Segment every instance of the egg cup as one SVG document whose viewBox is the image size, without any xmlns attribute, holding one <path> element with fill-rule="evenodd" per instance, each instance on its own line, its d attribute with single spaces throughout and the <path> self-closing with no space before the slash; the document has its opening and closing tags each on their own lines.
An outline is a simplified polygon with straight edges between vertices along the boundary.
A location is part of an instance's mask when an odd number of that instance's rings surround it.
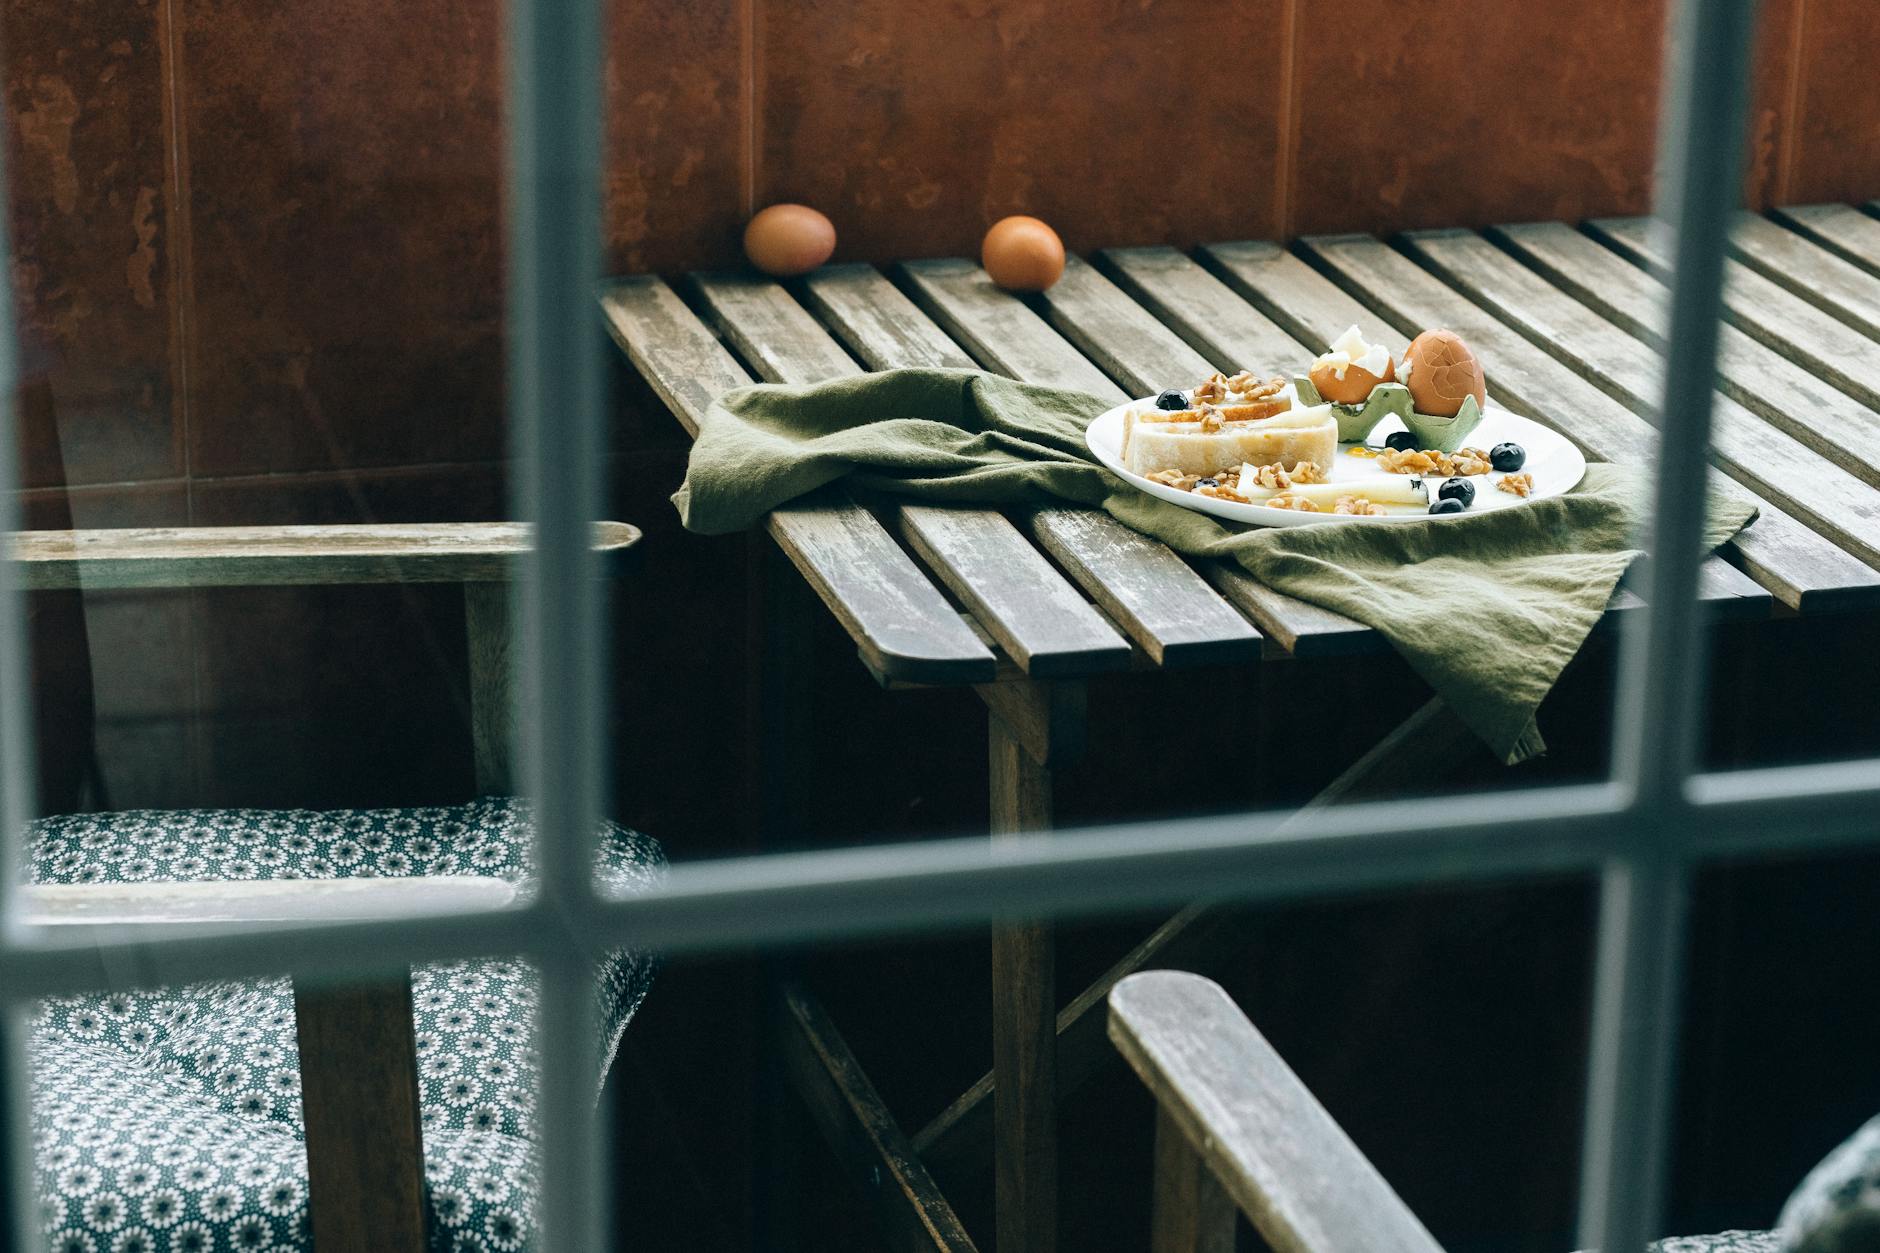
<svg viewBox="0 0 1880 1253">
<path fill-rule="evenodd" d="M 1361 405 L 1330 404 L 1337 426 L 1340 443 L 1363 443 L 1386 417 L 1396 416 L 1418 440 L 1418 448 L 1447 452 L 1457 451 L 1482 420 L 1482 409 L 1472 395 L 1465 397 L 1456 415 L 1448 417 L 1415 412 L 1408 387 L 1398 383 L 1379 383 Z M 1325 403 L 1308 376 L 1296 376 L 1294 385 L 1302 404 L 1311 405 Z"/>
</svg>

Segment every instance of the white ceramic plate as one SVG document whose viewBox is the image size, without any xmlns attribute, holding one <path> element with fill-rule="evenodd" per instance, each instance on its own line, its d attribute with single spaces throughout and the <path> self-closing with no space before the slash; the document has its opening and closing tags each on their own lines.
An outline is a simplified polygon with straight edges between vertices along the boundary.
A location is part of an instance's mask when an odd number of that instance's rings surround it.
<svg viewBox="0 0 1880 1253">
<path fill-rule="evenodd" d="M 1528 419 L 1490 404 L 1480 424 L 1464 442 L 1469 446 L 1486 449 L 1503 442 L 1519 443 L 1528 453 L 1522 472 L 1533 475 L 1534 492 L 1527 499 L 1496 489 L 1497 473 L 1473 476 L 1477 491 L 1473 507 L 1460 513 L 1432 515 L 1413 509 L 1382 515 L 1339 515 L 1278 509 L 1195 494 L 1149 480 L 1125 470 L 1120 457 L 1124 413 L 1134 405 L 1153 405 L 1153 397 L 1119 406 L 1097 417 L 1086 430 L 1086 443 L 1102 464 L 1135 487 L 1173 503 L 1235 521 L 1263 526 L 1293 526 L 1326 523 L 1395 523 L 1468 517 L 1490 510 L 1515 507 L 1567 492 L 1580 482 L 1587 464 L 1579 450 L 1559 434 Z M 1342 444 L 1329 474 L 1333 482 L 1374 477 L 1381 472 L 1372 458 L 1351 455 L 1352 444 Z M 1381 449 L 1388 434 L 1404 429 L 1398 418 L 1388 417 L 1372 431 L 1368 444 Z"/>
</svg>

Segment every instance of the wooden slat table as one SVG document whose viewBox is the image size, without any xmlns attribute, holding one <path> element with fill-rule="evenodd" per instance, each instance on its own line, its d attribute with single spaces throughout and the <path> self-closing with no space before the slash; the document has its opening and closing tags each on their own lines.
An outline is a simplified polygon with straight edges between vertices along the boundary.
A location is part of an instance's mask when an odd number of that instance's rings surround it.
<svg viewBox="0 0 1880 1253">
<path fill-rule="evenodd" d="M 1477 347 L 1494 401 L 1564 433 L 1595 460 L 1650 463 L 1666 291 L 1661 247 L 1637 221 L 1417 233 L 1391 245 L 1369 236 L 1310 237 L 1292 246 L 1232 242 L 1200 249 L 1122 248 L 1070 262 L 1062 282 L 1038 297 L 1007 294 L 968 260 L 830 266 L 788 285 L 737 273 L 619 279 L 601 297 L 606 325 L 634 366 L 690 432 L 719 391 L 757 379 L 798 384 L 902 366 L 975 367 L 1118 401 L 1241 367 L 1292 371 L 1354 321 L 1396 353 L 1424 327 L 1450 326 Z M 1053 773 L 1083 750 L 1086 681 L 1121 670 L 1211 666 L 1382 649 L 1382 640 L 1359 623 L 1264 588 L 1235 567 L 1191 562 L 1099 512 L 1073 506 L 1004 511 L 861 499 L 836 486 L 774 512 L 766 524 L 779 549 L 854 640 L 860 660 L 883 685 L 971 684 L 987 704 L 992 826 L 1001 838 L 1033 838 L 1051 825 Z M 1736 240 L 1718 385 L 1712 486 L 1761 510 L 1760 520 L 1702 568 L 1701 594 L 1715 619 L 1880 609 L 1880 443 L 1865 437 L 1880 430 L 1880 220 L 1849 206 L 1807 206 L 1744 222 Z M 1055 1248 L 1055 1116 L 1058 1100 L 1094 1069 L 1102 991 L 1133 969 L 1195 943 L 1206 912 L 1185 911 L 1078 997 L 1057 996 L 1048 927 L 1013 924 L 994 933 L 994 1068 L 926 1129 L 903 1136 L 806 990 L 788 991 L 794 1055 L 822 1060 L 791 1068 L 902 1248 L 972 1247 L 921 1160 L 967 1161 L 994 1150 L 1000 1250 Z M 1393 736 L 1328 789 L 1328 798 L 1401 779 Z M 1435 705 L 1412 738 L 1463 732 Z M 1607 620 L 1641 602 L 1622 587 Z"/>
</svg>

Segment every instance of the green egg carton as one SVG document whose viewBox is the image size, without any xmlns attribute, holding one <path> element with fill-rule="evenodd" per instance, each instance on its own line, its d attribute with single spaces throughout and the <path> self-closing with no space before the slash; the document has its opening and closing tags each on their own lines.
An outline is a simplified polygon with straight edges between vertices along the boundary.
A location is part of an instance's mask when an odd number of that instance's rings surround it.
<svg viewBox="0 0 1880 1253">
<path fill-rule="evenodd" d="M 1402 383 L 1378 383 L 1362 405 L 1331 404 L 1341 443 L 1363 443 L 1386 417 L 1396 416 L 1419 441 L 1418 448 L 1454 452 L 1482 421 L 1483 412 L 1473 396 L 1466 397 L 1456 416 L 1447 417 L 1418 413 L 1414 409 L 1408 389 Z M 1326 402 L 1307 376 L 1297 376 L 1294 381 L 1301 403 L 1308 407 Z"/>
</svg>

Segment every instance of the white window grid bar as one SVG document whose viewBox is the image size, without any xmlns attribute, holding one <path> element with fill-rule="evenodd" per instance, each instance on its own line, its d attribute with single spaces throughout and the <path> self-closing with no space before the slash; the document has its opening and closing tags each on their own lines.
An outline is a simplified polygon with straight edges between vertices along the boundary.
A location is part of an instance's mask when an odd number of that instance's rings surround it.
<svg viewBox="0 0 1880 1253">
<path fill-rule="evenodd" d="M 1598 872 L 1603 882 L 1579 1227 L 1582 1245 L 1624 1250 L 1657 1233 L 1686 888 L 1693 865 L 1706 861 L 1874 843 L 1880 760 L 1694 775 L 1703 680 L 1701 620 L 1695 597 L 1703 494 L 1698 458 L 1659 458 L 1649 608 L 1627 627 L 1615 732 L 1615 778 L 1610 784 L 1344 806 L 1308 815 L 1253 814 L 1130 825 L 991 847 L 983 839 L 770 856 L 676 866 L 660 889 L 629 899 L 597 894 L 589 876 L 590 835 L 603 808 L 601 598 L 586 537 L 600 502 L 601 429 L 598 336 L 589 334 L 598 257 L 599 7 L 590 0 L 523 0 L 512 7 L 510 38 L 511 401 L 524 501 L 539 539 L 521 590 L 523 775 L 536 812 L 541 887 L 532 898 L 504 911 L 320 926 L 36 932 L 17 924 L 14 855 L 0 857 L 0 1001 L 6 1008 L 0 1113 L 10 1140 L 6 1177 L 18 1248 L 37 1242 L 25 1130 L 21 1011 L 32 998 L 102 987 L 281 974 L 338 977 L 476 955 L 525 953 L 543 968 L 542 1247 L 603 1249 L 604 1155 L 594 1103 L 587 954 L 624 943 L 676 954 L 971 924 L 1001 917 L 1104 911 L 1200 898 L 1266 900 L 1430 882 Z M 1708 376 L 1714 356 L 1724 240 L 1736 193 L 1750 31 L 1750 0 L 1683 0 L 1669 44 L 1661 211 L 1677 228 L 1668 377 Z M 32 812 L 23 633 L 13 570 L 0 562 L 0 817 L 9 853 Z M 1704 389 L 1667 389 L 1661 444 L 1682 450 L 1706 445 L 1712 399 Z M 16 526 L 12 439 L 0 439 L 0 527 Z M 0 383 L 15 379 L 11 309 L 0 301 Z"/>
</svg>

